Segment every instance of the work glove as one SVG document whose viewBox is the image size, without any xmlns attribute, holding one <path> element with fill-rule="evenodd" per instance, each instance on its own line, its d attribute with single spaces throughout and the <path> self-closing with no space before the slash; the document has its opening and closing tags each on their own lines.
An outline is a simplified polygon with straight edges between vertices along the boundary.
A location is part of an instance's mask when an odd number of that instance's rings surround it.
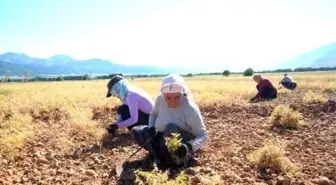
<svg viewBox="0 0 336 185">
<path fill-rule="evenodd" d="M 187 143 L 182 143 L 180 147 L 179 146 L 175 152 L 174 151 L 175 155 L 176 155 L 180 157 L 185 157 L 193 151 L 192 146 L 191 144 Z"/>
<path fill-rule="evenodd" d="M 109 134 L 114 135 L 112 136 L 116 136 L 116 132 L 118 128 L 117 124 L 111 124 L 111 126 L 110 124 L 108 128 L 106 128 Z"/>
<path fill-rule="evenodd" d="M 156 127 L 150 127 L 149 130 L 149 136 L 153 141 L 158 133 L 156 129 L 154 128 Z"/>
</svg>

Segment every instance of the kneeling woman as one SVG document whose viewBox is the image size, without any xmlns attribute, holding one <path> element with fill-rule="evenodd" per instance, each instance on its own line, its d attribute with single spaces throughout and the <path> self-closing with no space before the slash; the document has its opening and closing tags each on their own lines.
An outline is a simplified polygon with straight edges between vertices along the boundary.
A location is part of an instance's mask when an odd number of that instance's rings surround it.
<svg viewBox="0 0 336 185">
<path fill-rule="evenodd" d="M 137 126 L 132 129 L 131 133 L 136 142 L 150 152 L 150 156 L 155 157 L 158 167 L 164 168 L 190 164 L 191 161 L 196 162 L 199 151 L 206 143 L 208 139 L 208 133 L 202 118 L 201 113 L 190 92 L 183 78 L 178 75 L 172 74 L 164 78 L 161 87 L 161 94 L 157 97 L 152 115 L 150 115 L 149 126 Z M 166 143 L 165 136 L 171 136 L 171 133 L 179 133 L 182 139 L 181 146 L 175 151 L 169 151 Z M 148 140 L 151 140 L 150 144 L 144 146 Z"/>
<path fill-rule="evenodd" d="M 255 75 L 254 74 L 253 79 L 257 84 L 256 89 L 257 87 L 258 92 L 256 96 L 253 98 L 249 100 L 252 102 L 256 102 L 264 100 L 271 100 L 276 98 L 277 96 L 277 90 L 273 85 L 271 81 L 266 78 L 264 78 L 260 75 Z"/>
<path fill-rule="evenodd" d="M 107 129 L 109 133 L 115 135 L 116 130 L 119 128 L 123 128 L 127 127 L 130 131 L 134 126 L 141 125 L 148 125 L 149 121 L 149 114 L 153 111 L 154 103 L 152 99 L 149 94 L 144 91 L 143 89 L 136 87 L 132 85 L 125 79 L 122 76 L 116 75 L 109 81 L 107 85 L 108 91 L 106 97 L 115 96 L 121 100 L 122 104 L 117 110 L 118 118 L 115 124 L 111 124 Z"/>
<path fill-rule="evenodd" d="M 282 86 L 290 90 L 295 90 L 296 86 L 297 88 L 297 84 L 293 79 L 293 78 L 286 73 L 279 83 L 280 84 L 284 85 Z"/>
</svg>

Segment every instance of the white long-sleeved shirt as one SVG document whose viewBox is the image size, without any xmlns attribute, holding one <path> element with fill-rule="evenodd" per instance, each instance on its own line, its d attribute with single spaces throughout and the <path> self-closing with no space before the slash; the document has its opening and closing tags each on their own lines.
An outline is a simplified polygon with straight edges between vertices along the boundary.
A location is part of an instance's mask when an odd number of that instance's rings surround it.
<svg viewBox="0 0 336 185">
<path fill-rule="evenodd" d="M 284 76 L 281 81 L 282 82 L 291 82 L 289 83 L 295 82 L 291 76 Z"/>
<path fill-rule="evenodd" d="M 188 98 L 183 95 L 181 105 L 177 108 L 170 108 L 167 104 L 162 94 L 157 97 L 154 107 L 153 111 L 149 119 L 149 127 L 155 127 L 159 132 L 164 132 L 168 124 L 175 124 L 184 130 L 190 133 L 196 138 L 187 142 L 191 144 L 193 151 L 200 149 L 207 142 L 208 138 L 208 133 L 203 120 L 201 113 L 197 104 L 194 101 L 186 99 Z"/>
</svg>

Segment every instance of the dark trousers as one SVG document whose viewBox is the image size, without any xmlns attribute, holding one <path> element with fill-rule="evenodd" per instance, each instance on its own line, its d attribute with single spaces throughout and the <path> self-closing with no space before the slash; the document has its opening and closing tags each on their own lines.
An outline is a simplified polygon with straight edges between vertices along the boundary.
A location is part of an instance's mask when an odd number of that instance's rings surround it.
<svg viewBox="0 0 336 185">
<path fill-rule="evenodd" d="M 138 121 L 134 124 L 130 126 L 126 127 L 130 130 L 135 126 L 144 125 L 148 125 L 149 121 L 149 114 L 147 114 L 139 110 L 138 111 Z M 130 118 L 130 113 L 128 105 L 123 104 L 117 109 L 117 113 L 122 117 L 122 120 L 125 120 Z"/>
<path fill-rule="evenodd" d="M 286 88 L 292 90 L 294 90 L 296 88 L 297 84 L 294 82 L 282 82 L 282 85 Z"/>
<path fill-rule="evenodd" d="M 182 142 L 188 142 L 186 141 L 196 138 L 192 134 L 182 129 L 174 124 L 168 124 L 165 129 L 164 133 L 159 133 L 157 137 L 153 141 L 153 142 L 143 147 L 145 149 L 154 155 L 154 156 L 162 165 L 170 167 L 177 167 L 183 165 L 188 165 L 193 162 L 197 161 L 200 156 L 200 152 L 199 150 L 193 153 L 192 156 L 188 156 L 185 158 L 181 158 L 175 155 L 169 151 L 166 142 L 165 136 L 168 136 L 172 133 L 179 133 L 182 139 Z M 138 126 L 131 129 L 131 134 L 135 141 L 142 147 L 149 138 L 150 138 L 149 133 L 149 126 Z"/>
<path fill-rule="evenodd" d="M 275 99 L 277 96 L 277 89 L 273 88 L 265 87 L 264 86 L 262 94 L 260 94 L 260 97 L 264 99 Z M 259 92 L 259 85 L 256 86 L 256 87 Z"/>
<path fill-rule="evenodd" d="M 172 158 L 166 145 L 166 141 L 163 133 L 159 133 L 154 139 L 149 142 L 144 146 L 144 145 L 148 139 L 151 139 L 149 132 L 149 127 L 146 125 L 140 125 L 142 126 L 138 126 L 134 127 L 131 131 L 131 134 L 136 143 L 143 147 L 146 150 L 159 162 L 159 165 L 169 166 L 173 166 Z"/>
</svg>

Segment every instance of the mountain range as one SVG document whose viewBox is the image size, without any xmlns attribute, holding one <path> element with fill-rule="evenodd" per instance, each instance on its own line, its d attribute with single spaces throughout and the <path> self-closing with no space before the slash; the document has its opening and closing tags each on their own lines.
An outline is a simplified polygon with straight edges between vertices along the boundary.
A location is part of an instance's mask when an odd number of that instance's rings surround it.
<svg viewBox="0 0 336 185">
<path fill-rule="evenodd" d="M 336 42 L 333 42 L 317 48 L 313 50 L 309 51 L 306 52 L 293 57 L 280 63 L 280 68 L 288 68 L 309 67 L 315 68 L 322 67 L 335 67 L 336 65 Z"/>
<path fill-rule="evenodd" d="M 58 75 L 75 75 L 92 74 L 90 75 L 99 74 L 99 75 L 106 74 L 116 73 L 139 74 L 165 74 L 173 72 L 178 73 L 186 73 L 200 71 L 196 69 L 171 68 L 155 66 L 135 66 L 118 64 L 110 61 L 97 58 L 85 60 L 78 60 L 66 55 L 56 55 L 46 59 L 31 57 L 25 54 L 9 52 L 0 55 L 0 76 L 3 76 L 7 74 L 11 76 L 22 76 L 25 72 L 29 71 L 31 76 Z M 316 67 L 332 67 L 336 66 L 336 42 L 331 43 L 291 58 L 285 61 L 281 62 L 278 68 Z"/>
<path fill-rule="evenodd" d="M 11 76 L 21 76 L 27 71 L 29 71 L 31 76 L 59 75 L 78 75 L 89 74 L 93 75 L 98 74 L 124 73 L 145 74 L 169 73 L 173 71 L 172 69 L 155 66 L 133 66 L 117 64 L 107 60 L 99 59 L 77 60 L 69 56 L 63 55 L 56 55 L 46 59 L 31 57 L 25 54 L 8 52 L 0 55 L 0 76 L 7 74 Z"/>
</svg>

